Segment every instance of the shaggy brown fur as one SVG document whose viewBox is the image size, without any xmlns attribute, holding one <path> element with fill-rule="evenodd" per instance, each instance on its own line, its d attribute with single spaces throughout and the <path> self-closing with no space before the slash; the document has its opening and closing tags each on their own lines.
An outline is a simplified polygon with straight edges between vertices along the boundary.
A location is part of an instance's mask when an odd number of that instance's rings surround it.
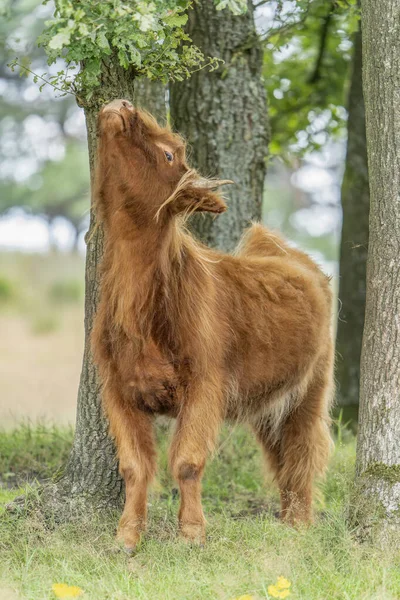
<svg viewBox="0 0 400 600">
<path fill-rule="evenodd" d="M 94 354 L 103 385 L 104 403 L 118 451 L 120 470 L 126 484 L 126 501 L 118 533 L 127 548 L 135 547 L 146 524 L 147 489 L 156 469 L 153 424 L 155 414 L 167 414 L 177 420 L 169 461 L 181 493 L 179 520 L 182 536 L 203 542 L 206 533 L 201 501 L 201 481 L 208 453 L 213 449 L 223 419 L 250 423 L 275 474 L 281 492 L 282 518 L 290 523 L 311 521 L 313 479 L 326 468 L 330 445 L 328 410 L 332 393 L 333 346 L 331 329 L 331 295 L 328 279 L 307 255 L 289 246 L 282 238 L 256 223 L 246 233 L 235 255 L 223 254 L 201 245 L 183 228 L 186 215 L 194 211 L 224 212 L 226 204 L 214 191 L 220 182 L 203 179 L 185 164 L 185 144 L 179 136 L 159 127 L 152 117 L 121 100 L 108 104 L 99 114 L 99 150 L 95 193 L 106 236 L 100 302 L 92 338 Z"/>
</svg>

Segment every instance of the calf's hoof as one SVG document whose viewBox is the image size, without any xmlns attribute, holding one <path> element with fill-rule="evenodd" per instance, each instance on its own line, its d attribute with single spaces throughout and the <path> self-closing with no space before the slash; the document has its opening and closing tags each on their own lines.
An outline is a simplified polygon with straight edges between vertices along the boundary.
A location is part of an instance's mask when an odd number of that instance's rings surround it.
<svg viewBox="0 0 400 600">
<path fill-rule="evenodd" d="M 199 546 L 203 546 L 206 540 L 205 529 L 205 525 L 200 523 L 190 523 L 180 522 L 179 527 L 180 535 L 181 539 L 188 543 L 192 543 Z"/>
<path fill-rule="evenodd" d="M 311 526 L 314 522 L 313 516 L 309 514 L 297 513 L 290 513 L 285 511 L 286 512 L 281 512 L 281 517 L 282 522 L 291 527 L 297 528 L 298 529 L 307 527 Z"/>
<path fill-rule="evenodd" d="M 136 548 L 140 541 L 144 528 L 120 523 L 118 527 L 116 538 L 117 542 L 121 545 L 125 552 L 130 555 L 136 550 Z"/>
</svg>

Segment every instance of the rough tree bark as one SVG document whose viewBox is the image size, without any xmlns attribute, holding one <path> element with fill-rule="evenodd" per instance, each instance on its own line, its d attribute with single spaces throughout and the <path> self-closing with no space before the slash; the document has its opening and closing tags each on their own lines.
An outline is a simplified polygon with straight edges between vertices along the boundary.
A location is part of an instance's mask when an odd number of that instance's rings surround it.
<svg viewBox="0 0 400 600">
<path fill-rule="evenodd" d="M 172 124 L 190 143 L 190 161 L 201 173 L 235 181 L 236 185 L 225 188 L 229 209 L 226 215 L 215 220 L 209 216 L 198 215 L 193 218 L 193 227 L 201 239 L 207 243 L 228 250 L 233 248 L 250 220 L 260 218 L 268 145 L 267 113 L 265 91 L 261 78 L 262 52 L 255 30 L 252 5 L 250 1 L 247 13 L 236 17 L 228 10 L 217 11 L 211 0 L 203 0 L 195 3 L 190 11 L 187 29 L 194 43 L 201 48 L 205 55 L 218 57 L 226 61 L 215 71 L 200 70 L 188 80 L 170 85 L 170 107 Z"/>
<path fill-rule="evenodd" d="M 359 438 L 357 450 L 357 487 L 363 491 L 357 496 L 364 499 L 364 510 L 359 510 L 358 519 L 364 534 L 370 533 L 382 544 L 400 544 L 400 311 L 400 110 L 400 0 L 362 0 L 363 75 L 371 203 L 370 208 L 366 308 L 361 367 Z"/>
<path fill-rule="evenodd" d="M 354 45 L 353 68 L 348 105 L 348 140 L 345 172 L 342 187 L 342 199 L 343 221 L 340 254 L 339 315 L 337 339 L 337 364 L 338 398 L 340 406 L 357 406 L 359 397 L 360 363 L 365 307 L 366 268 L 368 244 L 369 190 L 364 101 L 362 87 L 362 49 L 361 30 L 355 34 Z"/>
<path fill-rule="evenodd" d="M 166 103 L 165 101 L 166 85 L 159 81 L 152 81 L 143 77 L 136 79 L 134 100 L 134 104 L 149 111 L 158 121 L 162 123 L 166 121 Z"/>
<path fill-rule="evenodd" d="M 92 361 L 90 345 L 90 336 L 99 296 L 99 267 L 102 256 L 103 244 L 103 233 L 101 227 L 97 226 L 95 210 L 92 210 L 89 230 L 86 236 L 87 246 L 85 281 L 86 285 L 85 300 L 85 342 L 82 368 L 78 394 L 76 427 L 72 452 L 61 479 L 54 485 L 47 488 L 44 493 L 48 507 L 56 510 L 60 519 L 68 517 L 83 504 L 109 508 L 120 506 L 123 498 L 123 483 L 118 472 L 114 443 L 108 435 L 108 425 L 102 411 L 99 384 L 96 371 Z M 118 98 L 134 99 L 134 71 L 121 69 L 117 62 L 112 60 L 108 67 L 104 66 L 101 84 L 85 111 L 91 178 L 93 178 L 97 139 L 96 132 L 97 113 L 101 105 L 101 99 L 110 100 Z"/>
</svg>

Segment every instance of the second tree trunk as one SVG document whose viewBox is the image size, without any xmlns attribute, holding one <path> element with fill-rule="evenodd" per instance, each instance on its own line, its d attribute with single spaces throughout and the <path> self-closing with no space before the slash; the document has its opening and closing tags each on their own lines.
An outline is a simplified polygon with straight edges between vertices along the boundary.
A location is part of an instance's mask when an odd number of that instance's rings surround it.
<svg viewBox="0 0 400 600">
<path fill-rule="evenodd" d="M 255 30 L 252 4 L 244 15 L 235 16 L 228 10 L 217 11 L 212 1 L 204 0 L 194 4 L 190 11 L 187 29 L 194 43 L 201 48 L 205 56 L 218 57 L 225 62 L 213 73 L 205 69 L 196 72 L 190 79 L 171 85 L 170 102 L 172 125 L 189 141 L 189 160 L 204 175 L 234 180 L 235 185 L 225 188 L 228 201 L 228 212 L 214 221 L 211 217 L 196 216 L 193 220 L 193 227 L 199 237 L 208 244 L 229 250 L 234 247 L 243 231 L 252 219 L 260 219 L 265 171 L 265 160 L 268 149 L 268 134 L 265 89 L 261 78 L 262 52 Z"/>
</svg>

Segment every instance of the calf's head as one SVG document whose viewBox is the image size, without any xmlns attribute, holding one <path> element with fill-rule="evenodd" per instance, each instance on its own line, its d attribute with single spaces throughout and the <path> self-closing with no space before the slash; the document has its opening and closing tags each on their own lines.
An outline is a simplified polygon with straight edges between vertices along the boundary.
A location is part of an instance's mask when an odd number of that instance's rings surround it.
<svg viewBox="0 0 400 600">
<path fill-rule="evenodd" d="M 225 180 L 208 179 L 201 176 L 187 165 L 184 139 L 167 128 L 160 127 L 152 116 L 146 112 L 135 108 L 127 100 L 113 100 L 100 111 L 98 119 L 99 150 L 98 165 L 98 186 L 102 211 L 110 216 L 115 211 L 125 210 L 137 224 L 153 221 L 164 221 L 177 214 L 189 214 L 196 211 L 204 211 L 218 214 L 226 210 L 226 205 L 223 200 L 215 191 L 221 184 L 233 182 Z"/>
</svg>

